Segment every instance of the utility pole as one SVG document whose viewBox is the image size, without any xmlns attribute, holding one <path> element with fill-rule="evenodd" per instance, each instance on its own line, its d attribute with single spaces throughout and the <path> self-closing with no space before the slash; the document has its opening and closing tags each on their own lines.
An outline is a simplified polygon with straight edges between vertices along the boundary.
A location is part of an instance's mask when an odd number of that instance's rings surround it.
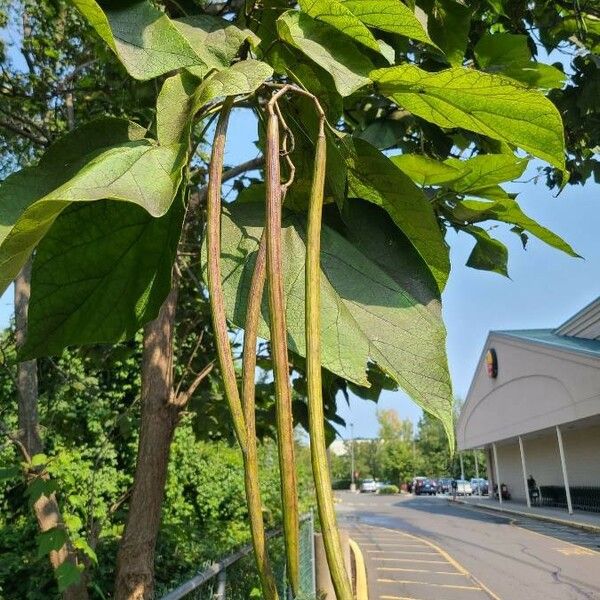
<svg viewBox="0 0 600 600">
<path fill-rule="evenodd" d="M 351 487 L 351 491 L 356 491 L 355 476 L 355 467 L 354 444 L 353 423 L 350 423 L 351 441 Z"/>
</svg>

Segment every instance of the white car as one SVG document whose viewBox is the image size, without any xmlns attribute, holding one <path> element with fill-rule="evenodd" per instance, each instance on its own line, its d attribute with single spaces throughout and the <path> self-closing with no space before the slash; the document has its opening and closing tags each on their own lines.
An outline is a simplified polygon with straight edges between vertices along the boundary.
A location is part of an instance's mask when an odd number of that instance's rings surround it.
<svg viewBox="0 0 600 600">
<path fill-rule="evenodd" d="M 363 480 L 360 486 L 360 492 L 363 493 L 373 493 L 377 492 L 377 483 L 372 479 L 366 479 L 364 480 Z"/>
<path fill-rule="evenodd" d="M 457 485 L 456 491 L 457 495 L 464 495 L 462 496 L 472 495 L 472 487 L 470 481 L 466 480 L 459 479 L 455 481 Z"/>
</svg>

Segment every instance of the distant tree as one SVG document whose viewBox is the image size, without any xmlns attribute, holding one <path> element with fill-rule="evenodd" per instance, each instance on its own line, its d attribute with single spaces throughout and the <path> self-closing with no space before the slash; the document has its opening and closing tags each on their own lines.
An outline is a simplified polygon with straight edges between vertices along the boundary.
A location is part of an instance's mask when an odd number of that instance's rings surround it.
<svg viewBox="0 0 600 600">
<path fill-rule="evenodd" d="M 377 416 L 379 424 L 379 432 L 380 444 L 378 450 L 378 465 L 380 470 L 379 474 L 382 479 L 400 485 L 414 475 L 415 461 L 413 425 L 409 419 L 401 419 L 396 411 L 392 409 L 378 411 Z"/>
</svg>

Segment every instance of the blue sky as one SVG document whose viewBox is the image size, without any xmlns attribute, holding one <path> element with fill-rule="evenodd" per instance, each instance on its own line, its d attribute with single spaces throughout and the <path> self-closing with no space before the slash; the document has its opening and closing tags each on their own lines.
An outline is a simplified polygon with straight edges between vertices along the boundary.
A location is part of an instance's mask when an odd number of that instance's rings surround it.
<svg viewBox="0 0 600 600">
<path fill-rule="evenodd" d="M 448 332 L 447 348 L 455 395 L 464 399 L 477 364 L 487 333 L 490 329 L 507 329 L 549 327 L 557 325 L 600 294 L 600 185 L 591 182 L 584 188 L 568 186 L 558 197 L 543 184 L 513 183 L 509 190 L 519 193 L 518 201 L 525 212 L 567 240 L 584 259 L 574 259 L 550 248 L 531 236 L 527 250 L 523 250 L 518 237 L 508 231 L 508 226 L 499 227 L 492 233 L 508 245 L 510 251 L 509 268 L 511 280 L 495 274 L 474 270 L 464 266 L 473 245 L 470 236 L 448 233 L 447 240 L 450 245 L 453 268 L 444 296 L 444 314 Z M 251 143 L 256 126 L 248 111 L 238 111 L 233 114 L 226 157 L 229 164 L 236 164 L 257 155 L 256 147 Z M 341 413 L 348 423 L 354 422 L 354 434 L 359 437 L 374 437 L 377 433 L 376 404 L 352 398 L 349 406 L 341 405 Z M 378 407 L 396 409 L 401 417 L 417 421 L 422 412 L 403 392 L 384 393 Z M 12 312 L 12 288 L 0 300 L 0 326 L 6 326 Z M 523 180 L 535 174 L 534 167 L 530 167 Z M 340 432 L 345 437 L 349 435 L 349 428 Z"/>
</svg>

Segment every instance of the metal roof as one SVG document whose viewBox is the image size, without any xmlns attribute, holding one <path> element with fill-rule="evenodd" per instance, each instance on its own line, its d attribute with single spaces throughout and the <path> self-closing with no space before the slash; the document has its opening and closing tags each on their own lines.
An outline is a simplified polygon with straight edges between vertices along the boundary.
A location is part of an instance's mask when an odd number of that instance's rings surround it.
<svg viewBox="0 0 600 600">
<path fill-rule="evenodd" d="M 600 358 L 600 340 L 582 338 L 563 335 L 558 335 L 555 329 L 526 329 L 522 330 L 503 330 L 491 331 L 490 334 L 516 338 L 528 342 L 539 344 L 563 350 Z"/>
<path fill-rule="evenodd" d="M 600 296 L 593 301 L 557 328 L 555 329 L 555 333 L 562 336 L 570 336 L 587 339 L 596 340 L 600 340 Z"/>
</svg>

